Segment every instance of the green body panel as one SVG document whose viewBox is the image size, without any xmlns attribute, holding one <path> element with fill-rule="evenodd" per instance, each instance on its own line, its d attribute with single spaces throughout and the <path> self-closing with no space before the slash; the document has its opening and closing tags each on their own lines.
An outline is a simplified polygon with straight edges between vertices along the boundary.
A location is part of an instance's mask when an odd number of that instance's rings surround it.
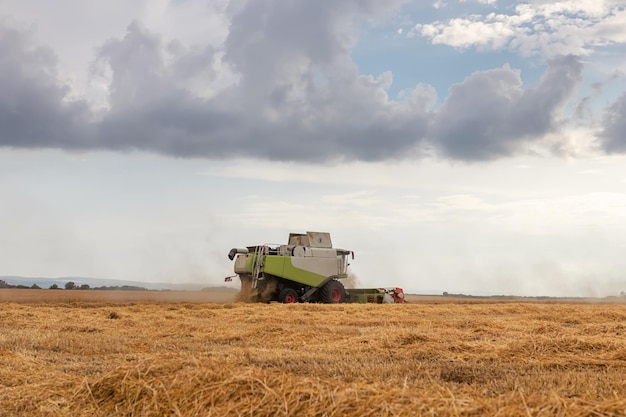
<svg viewBox="0 0 626 417">
<path fill-rule="evenodd" d="M 283 257 L 285 261 L 284 266 L 283 274 L 281 277 L 312 287 L 316 287 L 322 283 L 327 277 L 313 272 L 300 269 L 294 266 L 291 261 L 291 258 L 287 257 Z"/>
<path fill-rule="evenodd" d="M 382 304 L 384 299 L 385 291 L 378 289 L 349 289 L 347 296 L 347 302 L 352 303 L 373 303 Z"/>
<path fill-rule="evenodd" d="M 264 255 L 260 272 L 293 281 L 308 286 L 315 287 L 322 283 L 327 277 L 313 272 L 297 268 L 291 263 L 291 257 L 285 256 Z M 252 274 L 256 257 L 255 255 L 249 255 L 247 263 L 247 268 Z"/>
<path fill-rule="evenodd" d="M 386 287 L 388 288 L 350 289 L 347 290 L 347 302 L 352 303 L 376 303 L 380 304 L 389 303 L 406 303 L 404 291 L 400 288 L 396 287 Z"/>
</svg>

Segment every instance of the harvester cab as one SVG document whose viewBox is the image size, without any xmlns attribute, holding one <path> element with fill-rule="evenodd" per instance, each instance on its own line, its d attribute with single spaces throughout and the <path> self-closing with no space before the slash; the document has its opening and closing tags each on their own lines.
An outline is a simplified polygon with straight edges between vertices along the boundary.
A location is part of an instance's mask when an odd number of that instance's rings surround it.
<svg viewBox="0 0 626 417">
<path fill-rule="evenodd" d="M 333 248 L 330 234 L 325 232 L 308 232 L 304 233 L 290 233 L 287 244 L 267 244 L 242 248 L 233 248 L 228 255 L 230 260 L 235 260 L 234 271 L 239 277 L 241 281 L 240 301 L 277 301 L 285 303 L 304 302 L 308 301 L 328 303 L 340 303 L 347 300 L 347 293 L 340 280 L 348 277 L 349 259 L 354 257 L 353 251 L 343 249 Z"/>
</svg>

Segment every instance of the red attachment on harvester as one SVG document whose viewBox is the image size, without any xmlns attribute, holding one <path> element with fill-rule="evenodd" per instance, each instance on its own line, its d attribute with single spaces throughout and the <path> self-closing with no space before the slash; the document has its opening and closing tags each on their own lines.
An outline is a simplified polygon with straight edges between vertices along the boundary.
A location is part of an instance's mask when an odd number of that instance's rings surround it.
<svg viewBox="0 0 626 417">
<path fill-rule="evenodd" d="M 392 297 L 394 301 L 394 303 L 404 303 L 405 301 L 405 297 L 403 289 L 398 287 L 394 287 L 396 288 L 381 288 L 381 290 L 385 291 L 385 293 Z"/>
<path fill-rule="evenodd" d="M 403 289 L 401 288 L 396 287 L 391 293 L 391 295 L 396 303 L 404 303 L 405 301 L 405 295 Z"/>
</svg>

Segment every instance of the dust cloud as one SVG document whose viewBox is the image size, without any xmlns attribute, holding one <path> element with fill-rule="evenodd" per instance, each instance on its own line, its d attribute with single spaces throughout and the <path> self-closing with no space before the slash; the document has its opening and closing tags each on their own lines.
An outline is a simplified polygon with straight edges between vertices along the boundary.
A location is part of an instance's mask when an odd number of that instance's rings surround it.
<svg viewBox="0 0 626 417">
<path fill-rule="evenodd" d="M 360 287 L 360 282 L 356 274 L 355 274 L 351 272 L 348 275 L 347 279 L 342 280 L 343 284 L 346 289 L 352 289 Z"/>
</svg>

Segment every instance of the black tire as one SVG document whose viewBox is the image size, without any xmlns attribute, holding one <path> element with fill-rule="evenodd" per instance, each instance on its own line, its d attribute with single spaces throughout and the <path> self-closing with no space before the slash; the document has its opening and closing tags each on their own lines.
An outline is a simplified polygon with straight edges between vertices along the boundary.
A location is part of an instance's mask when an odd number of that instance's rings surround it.
<svg viewBox="0 0 626 417">
<path fill-rule="evenodd" d="M 284 288 L 280 293 L 278 297 L 278 301 L 282 303 L 288 304 L 297 302 L 299 297 L 297 293 L 294 289 L 290 288 Z"/>
<path fill-rule="evenodd" d="M 346 298 L 346 292 L 344 287 L 342 283 L 334 279 L 332 279 L 323 286 L 320 290 L 320 299 L 323 303 L 330 304 L 343 303 Z"/>
</svg>

